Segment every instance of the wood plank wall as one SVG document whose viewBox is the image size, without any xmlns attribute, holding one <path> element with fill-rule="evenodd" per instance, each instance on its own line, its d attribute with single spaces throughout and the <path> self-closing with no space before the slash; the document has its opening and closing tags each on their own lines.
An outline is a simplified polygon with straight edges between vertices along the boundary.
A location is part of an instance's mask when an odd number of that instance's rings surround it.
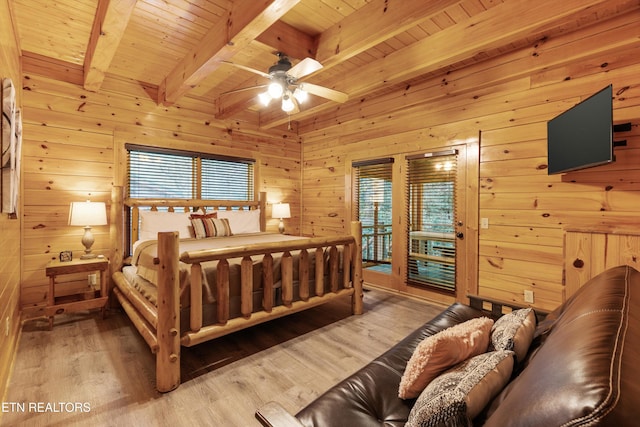
<svg viewBox="0 0 640 427">
<path fill-rule="evenodd" d="M 300 141 L 295 135 L 281 132 L 263 132 L 242 122 L 226 123 L 213 121 L 214 107 L 211 103 L 185 98 L 173 107 L 158 106 L 152 89 L 133 82 L 107 78 L 98 93 L 86 92 L 65 73 L 43 76 L 34 64 L 27 62 L 24 66 L 24 201 L 22 307 L 31 307 L 45 302 L 47 283 L 44 268 L 48 261 L 57 257 L 61 250 L 72 250 L 75 256 L 80 256 L 84 249 L 80 242 L 84 229 L 67 225 L 69 205 L 73 201 L 89 200 L 106 202 L 110 206 L 112 186 L 126 184 L 126 158 L 125 143 L 129 143 L 256 158 L 257 191 L 267 191 L 268 202 L 285 201 L 291 203 L 293 218 L 287 220 L 287 229 L 294 233 L 299 231 L 300 191 Z M 109 226 L 93 227 L 95 253 L 109 255 L 114 243 L 110 238 Z M 86 277 L 67 276 L 67 282 L 59 286 L 60 294 L 73 292 L 86 285 Z M 278 220 L 268 219 L 267 230 L 276 231 Z M 268 218 L 271 208 L 270 203 L 267 207 Z"/>
<path fill-rule="evenodd" d="M 565 263 L 566 281 L 565 288 L 567 298 L 574 294 L 584 283 L 607 269 L 621 265 L 628 265 L 640 270 L 640 229 L 636 229 L 633 234 L 619 234 L 574 230 L 567 230 L 565 238 Z"/>
<path fill-rule="evenodd" d="M 20 281 L 20 260 L 21 236 L 20 219 L 9 219 L 6 213 L 1 213 L 0 218 L 0 337 L 0 389 L 4 396 L 16 350 L 19 333 L 20 318 L 19 303 Z M 0 0 L 0 64 L 0 78 L 8 77 L 12 79 L 17 90 L 17 105 L 21 106 L 22 100 L 21 81 L 18 43 L 12 17 L 11 2 L 7 0 Z"/>
<path fill-rule="evenodd" d="M 480 138 L 479 181 L 479 218 L 488 218 L 490 228 L 479 230 L 478 265 L 470 290 L 485 296 L 523 303 L 523 290 L 534 290 L 535 306 L 551 310 L 564 300 L 563 241 L 566 227 L 612 231 L 639 228 L 640 178 L 640 10 L 636 8 L 628 13 L 578 29 L 567 27 L 567 32 L 468 67 L 448 72 L 389 95 L 371 99 L 365 98 L 356 106 L 346 106 L 337 111 L 321 114 L 299 129 L 303 138 L 303 232 L 308 233 L 343 232 L 351 207 L 349 158 L 374 158 L 421 149 L 426 151 Z M 633 130 L 616 138 L 628 140 L 627 147 L 616 149 L 617 160 L 615 164 L 559 176 L 548 176 L 546 169 L 546 121 L 611 83 L 614 87 L 614 119 L 615 123 L 632 122 Z M 403 282 L 403 276 L 394 270 L 390 281 L 383 286 L 441 301 L 440 295 L 409 288 Z M 405 211 L 401 203 L 393 205 L 397 212 Z M 394 254 L 405 249 L 394 245 Z"/>
</svg>

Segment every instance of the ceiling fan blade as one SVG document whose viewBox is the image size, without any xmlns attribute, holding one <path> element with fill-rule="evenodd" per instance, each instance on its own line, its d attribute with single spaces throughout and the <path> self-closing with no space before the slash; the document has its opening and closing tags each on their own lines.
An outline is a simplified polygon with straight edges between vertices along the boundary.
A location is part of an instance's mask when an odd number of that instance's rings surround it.
<svg viewBox="0 0 640 427">
<path fill-rule="evenodd" d="M 253 90 L 262 88 L 266 88 L 268 85 L 264 84 L 266 85 L 259 85 L 242 88 L 236 89 L 219 94 L 222 95 L 227 95 L 231 94 L 236 93 Z"/>
<path fill-rule="evenodd" d="M 270 75 L 261 71 L 239 64 L 228 61 L 221 61 L 221 62 L 244 70 L 247 71 L 257 74 L 263 77 L 271 79 L 270 78 L 272 77 Z"/>
<path fill-rule="evenodd" d="M 307 57 L 298 63 L 286 73 L 295 78 L 298 79 L 313 73 L 324 67 L 322 65 L 322 64 L 313 58 Z"/>
<path fill-rule="evenodd" d="M 336 102 L 343 103 L 348 100 L 348 95 L 345 93 L 321 86 L 305 82 L 300 84 L 299 87 L 303 90 L 314 95 L 322 97 Z"/>
</svg>

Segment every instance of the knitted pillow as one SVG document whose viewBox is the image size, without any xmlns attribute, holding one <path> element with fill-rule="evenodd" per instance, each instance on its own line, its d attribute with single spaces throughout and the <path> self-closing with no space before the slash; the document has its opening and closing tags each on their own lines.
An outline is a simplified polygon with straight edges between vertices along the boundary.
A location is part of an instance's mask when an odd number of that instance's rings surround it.
<svg viewBox="0 0 640 427">
<path fill-rule="evenodd" d="M 406 427 L 467 426 L 472 426 L 472 421 L 498 392 L 503 389 L 510 379 L 514 364 L 514 352 L 500 350 L 481 354 L 466 360 L 443 373 L 431 382 L 420 395 L 414 405 L 409 415 Z"/>
<path fill-rule="evenodd" d="M 473 356 L 486 352 L 489 342 L 490 331 L 494 321 L 486 317 L 472 319 L 441 331 L 423 340 L 415 349 L 407 365 L 399 386 L 399 398 L 406 399 L 417 397 L 431 381 L 448 368 Z"/>
</svg>

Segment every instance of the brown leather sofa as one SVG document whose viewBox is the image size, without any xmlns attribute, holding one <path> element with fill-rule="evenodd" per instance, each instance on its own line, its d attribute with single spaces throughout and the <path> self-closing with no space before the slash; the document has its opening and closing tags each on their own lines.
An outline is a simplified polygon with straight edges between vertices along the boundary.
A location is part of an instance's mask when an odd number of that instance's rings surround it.
<svg viewBox="0 0 640 427">
<path fill-rule="evenodd" d="M 539 323 L 526 358 L 516 369 L 510 382 L 472 423 L 477 426 L 575 426 L 579 425 L 630 426 L 640 422 L 640 273 L 627 265 L 607 270 L 585 284 L 568 300 Z M 455 303 L 372 362 L 330 389 L 294 416 L 289 414 L 277 403 L 271 402 L 256 412 L 256 417 L 266 426 L 311 426 L 334 427 L 403 426 L 415 401 L 398 399 L 398 386 L 407 362 L 416 346 L 421 340 L 446 328 L 488 313 L 468 306 Z"/>
</svg>

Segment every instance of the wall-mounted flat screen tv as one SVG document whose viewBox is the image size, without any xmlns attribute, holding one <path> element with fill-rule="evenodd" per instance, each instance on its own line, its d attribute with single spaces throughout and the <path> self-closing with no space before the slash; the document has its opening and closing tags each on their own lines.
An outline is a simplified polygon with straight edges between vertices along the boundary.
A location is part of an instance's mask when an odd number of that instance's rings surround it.
<svg viewBox="0 0 640 427">
<path fill-rule="evenodd" d="M 612 86 L 610 85 L 549 121 L 547 126 L 548 134 L 548 174 L 557 174 L 614 162 L 613 147 L 613 127 Z"/>
</svg>

